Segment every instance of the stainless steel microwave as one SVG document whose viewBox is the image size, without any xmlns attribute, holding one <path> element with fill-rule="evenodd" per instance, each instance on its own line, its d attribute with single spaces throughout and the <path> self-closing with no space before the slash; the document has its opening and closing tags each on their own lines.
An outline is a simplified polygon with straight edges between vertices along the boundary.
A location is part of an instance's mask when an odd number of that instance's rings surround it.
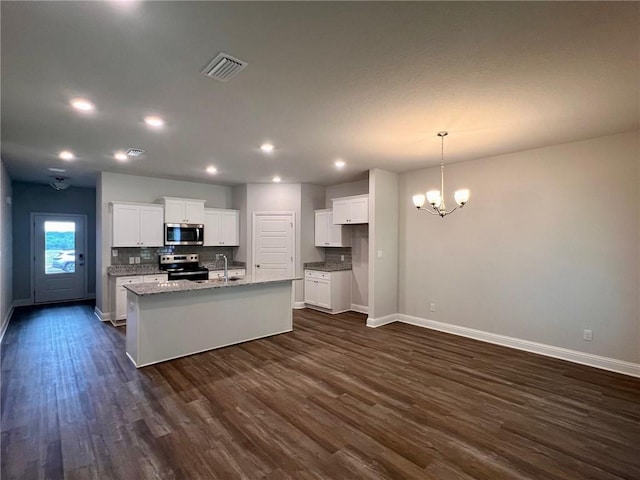
<svg viewBox="0 0 640 480">
<path fill-rule="evenodd" d="M 204 225 L 200 224 L 181 224 L 165 223 L 164 234 L 164 245 L 198 245 L 202 246 L 204 242 Z"/>
</svg>

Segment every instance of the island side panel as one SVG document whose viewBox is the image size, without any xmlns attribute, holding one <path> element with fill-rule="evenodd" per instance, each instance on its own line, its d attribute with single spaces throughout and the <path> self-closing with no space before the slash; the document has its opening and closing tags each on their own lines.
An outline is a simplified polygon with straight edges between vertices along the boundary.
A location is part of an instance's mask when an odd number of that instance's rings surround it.
<svg viewBox="0 0 640 480">
<path fill-rule="evenodd" d="M 128 338 L 130 326 L 134 327 L 131 343 L 127 337 L 128 353 L 138 367 L 263 337 L 292 331 L 291 281 L 283 282 L 160 294 L 139 296 L 129 292 L 128 297 L 132 315 L 136 320 L 126 329 Z"/>
</svg>

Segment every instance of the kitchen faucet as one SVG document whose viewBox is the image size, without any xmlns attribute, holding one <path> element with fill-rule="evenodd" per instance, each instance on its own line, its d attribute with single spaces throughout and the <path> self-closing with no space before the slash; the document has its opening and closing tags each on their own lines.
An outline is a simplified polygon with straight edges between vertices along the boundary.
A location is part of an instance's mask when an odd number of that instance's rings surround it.
<svg viewBox="0 0 640 480">
<path fill-rule="evenodd" d="M 216 254 L 216 262 L 221 256 L 224 260 L 224 283 L 228 283 L 228 263 L 226 255 L 222 254 Z"/>
</svg>

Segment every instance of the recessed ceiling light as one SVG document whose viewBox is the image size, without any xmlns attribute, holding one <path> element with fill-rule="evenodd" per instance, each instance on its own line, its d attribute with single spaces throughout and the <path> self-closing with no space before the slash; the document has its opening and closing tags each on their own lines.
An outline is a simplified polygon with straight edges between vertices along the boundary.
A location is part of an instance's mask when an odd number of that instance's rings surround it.
<svg viewBox="0 0 640 480">
<path fill-rule="evenodd" d="M 61 168 L 57 168 L 51 167 L 47 169 L 49 170 L 49 171 L 58 173 L 62 173 L 66 172 L 66 169 Z"/>
<path fill-rule="evenodd" d="M 148 116 L 144 118 L 145 123 L 149 126 L 156 128 L 160 128 L 164 126 L 165 122 L 164 121 L 161 117 L 157 116 Z"/>
<path fill-rule="evenodd" d="M 71 105 L 74 109 L 87 112 L 88 111 L 93 111 L 95 108 L 94 104 L 87 100 L 82 98 L 73 98 L 70 103 Z"/>
<path fill-rule="evenodd" d="M 67 150 L 66 150 L 59 152 L 59 158 L 63 159 L 64 160 L 73 160 L 75 157 L 75 155 L 71 152 Z"/>
<path fill-rule="evenodd" d="M 261 145 L 261 150 L 266 153 L 270 153 L 274 150 L 274 146 L 273 145 L 269 143 L 266 143 Z"/>
<path fill-rule="evenodd" d="M 276 177 L 273 177 L 272 181 L 275 183 L 277 183 L 281 182 L 282 178 L 278 176 L 274 176 Z"/>
<path fill-rule="evenodd" d="M 142 156 L 145 152 L 145 151 L 139 148 L 129 148 L 126 153 L 127 156 L 130 157 L 138 157 Z"/>
<path fill-rule="evenodd" d="M 114 153 L 114 158 L 119 161 L 125 161 L 128 159 L 128 155 L 124 152 L 120 151 Z"/>
<path fill-rule="evenodd" d="M 344 168 L 346 164 L 346 162 L 342 160 L 336 160 L 334 163 L 335 167 L 339 169 Z"/>
<path fill-rule="evenodd" d="M 213 166 L 209 166 L 206 168 L 206 172 L 210 174 L 216 174 L 217 172 L 217 168 Z"/>
</svg>

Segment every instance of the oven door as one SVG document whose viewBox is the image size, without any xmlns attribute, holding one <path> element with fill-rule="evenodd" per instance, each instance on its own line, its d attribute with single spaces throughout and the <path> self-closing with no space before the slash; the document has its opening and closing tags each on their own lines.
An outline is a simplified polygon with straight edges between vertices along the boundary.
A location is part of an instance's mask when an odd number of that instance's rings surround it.
<svg viewBox="0 0 640 480">
<path fill-rule="evenodd" d="M 204 239 L 204 226 L 200 224 L 172 224 L 166 223 L 165 226 L 164 245 L 203 245 Z"/>
<path fill-rule="evenodd" d="M 179 280 L 188 280 L 192 281 L 201 280 L 208 280 L 208 270 L 198 270 L 194 271 L 177 271 L 173 272 L 168 270 L 168 281 Z"/>
</svg>

